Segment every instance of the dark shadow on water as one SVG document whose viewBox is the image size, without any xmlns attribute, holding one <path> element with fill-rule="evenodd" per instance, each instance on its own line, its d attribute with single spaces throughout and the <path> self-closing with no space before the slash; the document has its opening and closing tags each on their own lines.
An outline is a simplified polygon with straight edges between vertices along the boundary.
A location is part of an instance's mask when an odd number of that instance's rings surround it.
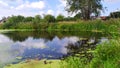
<svg viewBox="0 0 120 68">
<path fill-rule="evenodd" d="M 21 31 L 22 32 L 15 31 L 17 32 L 12 32 L 4 33 L 4 35 L 5 35 L 14 41 L 21 41 L 21 42 L 26 40 L 27 38 L 32 37 L 35 39 L 43 38 L 46 39 L 51 40 L 56 36 L 60 39 L 64 38 L 65 37 L 76 36 L 82 38 L 91 38 L 96 37 L 94 38 L 108 37 L 110 38 L 110 35 L 106 33 L 96 32 L 78 32 L 70 31 L 72 32 L 68 31 L 65 31 L 67 32 L 63 31 L 62 32 L 56 31 L 52 32 L 40 31 L 25 31 L 27 32 Z"/>
</svg>

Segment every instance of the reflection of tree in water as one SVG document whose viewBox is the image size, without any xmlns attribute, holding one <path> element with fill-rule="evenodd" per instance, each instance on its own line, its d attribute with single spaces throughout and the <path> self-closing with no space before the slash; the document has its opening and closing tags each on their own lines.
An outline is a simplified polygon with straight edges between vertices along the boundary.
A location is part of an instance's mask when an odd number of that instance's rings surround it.
<svg viewBox="0 0 120 68">
<path fill-rule="evenodd" d="M 18 31 L 14 32 L 2 33 L 14 41 L 22 41 L 20 42 L 24 41 L 30 37 L 34 38 L 35 39 L 43 38 L 44 39 L 47 41 L 49 40 L 52 41 L 55 36 L 59 37 L 59 39 L 61 39 L 65 37 L 75 36 L 80 37 L 84 37 L 88 38 L 93 37 L 99 38 L 102 37 L 106 37 L 107 36 L 108 38 L 108 34 L 99 33 L 89 32 L 71 32 L 67 31 L 69 32 L 61 31 L 63 32 L 56 31 L 52 32 L 42 31 Z"/>
<path fill-rule="evenodd" d="M 68 53 L 68 55 L 74 56 L 82 58 L 87 58 L 88 62 L 93 58 L 92 52 L 90 52 L 90 51 L 95 49 L 96 45 L 99 41 L 100 40 L 93 38 L 95 39 L 86 39 L 77 41 L 75 44 L 71 44 L 71 43 L 67 46 L 66 46 Z"/>
<path fill-rule="evenodd" d="M 51 40 L 55 37 L 52 35 L 48 35 L 48 33 L 40 32 L 30 31 L 32 32 L 27 31 L 29 32 L 23 32 L 25 31 L 21 32 L 14 32 L 4 33 L 4 35 L 5 35 L 14 41 L 22 41 L 20 42 L 24 41 L 30 37 L 33 37 L 31 38 L 35 39 L 44 38 L 47 42 L 47 39 Z"/>
</svg>

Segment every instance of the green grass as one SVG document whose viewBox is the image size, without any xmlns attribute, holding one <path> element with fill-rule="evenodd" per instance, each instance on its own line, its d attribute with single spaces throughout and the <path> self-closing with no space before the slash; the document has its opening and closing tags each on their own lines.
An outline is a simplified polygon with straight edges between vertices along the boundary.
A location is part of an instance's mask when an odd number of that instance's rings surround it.
<svg viewBox="0 0 120 68">
<path fill-rule="evenodd" d="M 99 32 L 103 32 L 116 33 L 120 31 L 120 20 L 118 19 L 112 19 L 105 21 L 97 20 L 89 21 L 85 21 L 81 20 L 72 22 L 72 23 L 68 21 L 64 22 L 54 23 L 38 23 L 28 22 L 24 23 L 26 22 L 17 23 L 16 25 L 11 25 L 13 26 L 6 27 L 7 25 L 7 23 L 0 25 L 0 28 L 3 29 L 31 29 L 40 30 L 55 31 L 88 31 Z"/>
<path fill-rule="evenodd" d="M 120 41 L 119 43 L 120 40 L 111 40 L 111 41 L 101 44 L 98 45 L 95 51 L 94 55 L 95 59 L 94 57 L 93 60 L 92 60 L 90 65 L 91 67 L 92 68 L 120 68 L 120 52 L 119 54 L 120 50 Z"/>
<path fill-rule="evenodd" d="M 46 60 L 48 63 L 46 64 L 44 64 L 44 60 L 39 60 L 41 61 L 35 60 L 30 60 L 29 62 L 25 61 L 17 64 L 11 64 L 4 67 L 5 68 L 60 68 L 60 60 Z M 52 62 L 50 63 L 48 62 Z"/>
<path fill-rule="evenodd" d="M 62 64 L 61 63 L 62 68 L 120 68 L 120 41 L 119 43 L 120 40 L 116 39 L 118 40 L 111 40 L 107 42 L 99 44 L 95 50 L 93 51 L 94 57 L 90 62 L 87 62 L 87 59 L 83 58 L 75 57 L 68 57 L 67 60 L 66 58 Z"/>
</svg>

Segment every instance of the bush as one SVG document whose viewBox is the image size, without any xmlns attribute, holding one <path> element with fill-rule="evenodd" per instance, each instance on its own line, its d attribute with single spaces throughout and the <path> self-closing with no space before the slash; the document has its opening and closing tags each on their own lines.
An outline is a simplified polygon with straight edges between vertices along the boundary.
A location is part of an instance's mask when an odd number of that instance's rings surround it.
<svg viewBox="0 0 120 68">
<path fill-rule="evenodd" d="M 83 62 L 87 60 L 85 59 L 81 59 L 77 57 L 68 57 L 68 58 L 63 61 L 62 60 L 61 67 L 62 68 L 85 68 L 86 64 Z"/>
<path fill-rule="evenodd" d="M 32 17 L 26 17 L 24 20 L 24 22 L 32 22 L 34 18 Z"/>
<path fill-rule="evenodd" d="M 55 17 L 51 15 L 45 15 L 44 18 L 45 22 L 50 23 L 54 23 L 55 21 Z"/>
<path fill-rule="evenodd" d="M 34 23 L 40 23 L 41 21 L 41 16 L 40 15 L 36 15 L 33 20 Z"/>
<path fill-rule="evenodd" d="M 62 15 L 58 15 L 56 19 L 58 21 L 64 21 L 64 16 Z"/>
<path fill-rule="evenodd" d="M 118 12 L 114 12 L 110 13 L 110 17 L 113 18 L 120 18 L 120 11 L 116 11 Z"/>
<path fill-rule="evenodd" d="M 103 43 L 104 44 L 99 44 L 96 49 L 94 55 L 95 59 L 94 57 L 90 65 L 91 67 L 92 68 L 120 68 L 120 52 L 119 54 L 120 50 L 120 41 L 119 43 L 120 40 L 111 40 L 111 41 Z"/>
</svg>

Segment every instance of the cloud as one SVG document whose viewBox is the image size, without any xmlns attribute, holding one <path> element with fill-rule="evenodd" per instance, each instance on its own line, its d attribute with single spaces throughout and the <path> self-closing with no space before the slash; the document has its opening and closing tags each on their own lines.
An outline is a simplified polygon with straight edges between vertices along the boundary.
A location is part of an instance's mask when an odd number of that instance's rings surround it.
<svg viewBox="0 0 120 68">
<path fill-rule="evenodd" d="M 8 6 L 8 4 L 2 1 L 0 1 L 0 7 L 3 6 Z"/>
<path fill-rule="evenodd" d="M 67 1 L 65 0 L 59 0 L 60 4 L 61 2 L 60 6 L 64 6 L 64 8 L 67 4 Z"/>
<path fill-rule="evenodd" d="M 105 2 L 114 3 L 120 2 L 120 0 L 104 0 Z"/>
<path fill-rule="evenodd" d="M 54 15 L 54 11 L 52 10 L 48 10 L 47 13 L 48 14 Z"/>
<path fill-rule="evenodd" d="M 12 42 L 11 41 L 8 37 L 7 37 L 3 35 L 0 34 L 0 43 Z"/>
<path fill-rule="evenodd" d="M 46 6 L 46 2 L 44 1 L 35 1 L 31 2 L 27 0 L 22 1 L 24 0 L 9 0 L 3 1 L 5 0 L 0 0 L 0 11 L 1 9 L 0 19 L 5 16 L 8 17 L 6 16 L 17 15 L 30 16 L 34 16 L 38 14 L 42 15 L 41 14 L 42 11 L 43 13 L 45 8 L 46 8 L 45 4 Z"/>
<path fill-rule="evenodd" d="M 20 10 L 28 8 L 33 9 L 44 9 L 45 8 L 45 4 L 44 1 L 33 2 L 31 3 L 28 1 L 24 2 L 26 3 L 20 5 L 15 8 L 19 10 Z"/>
<path fill-rule="evenodd" d="M 42 39 L 37 40 L 33 40 L 33 38 L 28 38 L 26 41 L 22 42 L 18 42 L 13 45 L 19 45 L 29 49 L 33 48 L 42 49 L 46 48 L 47 47 L 44 40 Z"/>
</svg>

